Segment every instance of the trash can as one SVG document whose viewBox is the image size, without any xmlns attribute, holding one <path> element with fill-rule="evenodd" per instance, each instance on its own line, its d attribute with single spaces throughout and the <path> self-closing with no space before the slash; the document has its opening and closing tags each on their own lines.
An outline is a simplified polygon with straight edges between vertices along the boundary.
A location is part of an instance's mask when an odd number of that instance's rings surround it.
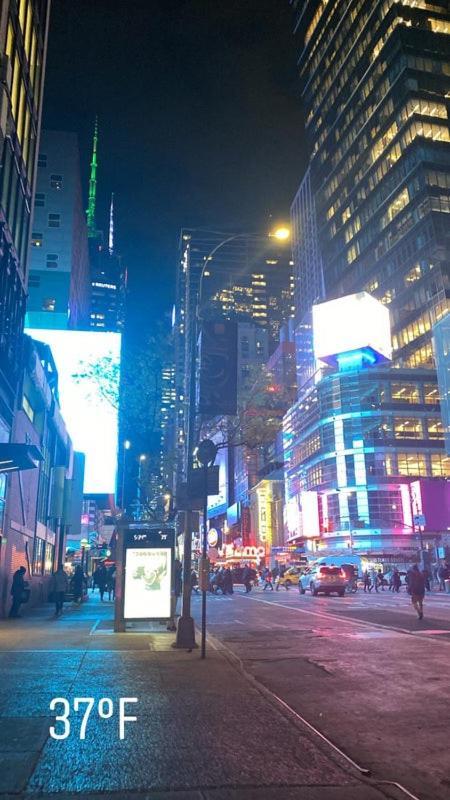
<svg viewBox="0 0 450 800">
<path fill-rule="evenodd" d="M 444 583 L 445 587 L 445 592 L 449 594 L 450 594 L 450 579 L 445 579 Z"/>
</svg>

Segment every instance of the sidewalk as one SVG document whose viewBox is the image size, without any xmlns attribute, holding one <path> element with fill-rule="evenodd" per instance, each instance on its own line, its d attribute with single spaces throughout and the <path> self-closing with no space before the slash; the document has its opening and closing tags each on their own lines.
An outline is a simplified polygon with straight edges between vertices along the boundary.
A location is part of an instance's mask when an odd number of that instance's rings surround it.
<svg viewBox="0 0 450 800">
<path fill-rule="evenodd" d="M 112 633 L 112 605 L 91 597 L 81 608 L 65 611 L 62 619 L 51 619 L 52 607 L 40 608 L 24 619 L 0 621 L 0 798 L 46 798 L 96 800 L 126 799 L 179 800 L 276 800 L 282 791 L 283 800 L 373 800 L 389 796 L 361 779 L 314 739 L 275 708 L 218 652 L 209 646 L 206 661 L 200 661 L 198 650 L 191 653 L 172 649 L 173 635 L 164 631 L 156 634 Z M 84 741 L 79 738 L 82 713 L 70 711 L 71 733 L 67 739 L 58 741 L 49 737 L 49 726 L 54 724 L 54 714 L 48 708 L 53 697 L 66 697 L 72 704 L 75 697 L 111 698 L 117 710 L 119 697 L 138 697 L 138 704 L 127 706 L 126 714 L 137 716 L 137 721 L 125 723 L 125 740 L 119 740 L 118 715 L 115 710 L 111 719 L 100 719 L 95 707 L 88 722 Z"/>
</svg>

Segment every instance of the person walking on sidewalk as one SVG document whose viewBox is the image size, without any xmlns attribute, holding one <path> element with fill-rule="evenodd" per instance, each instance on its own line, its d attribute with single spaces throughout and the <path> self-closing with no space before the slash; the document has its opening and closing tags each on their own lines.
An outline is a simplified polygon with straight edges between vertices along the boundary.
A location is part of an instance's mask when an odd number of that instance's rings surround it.
<svg viewBox="0 0 450 800">
<path fill-rule="evenodd" d="M 11 589 L 12 603 L 8 618 L 16 618 L 21 616 L 19 613 L 20 606 L 23 601 L 24 592 L 28 585 L 28 583 L 24 578 L 26 571 L 26 567 L 22 566 L 14 573 Z"/>
<path fill-rule="evenodd" d="M 104 595 L 107 585 L 107 571 L 105 565 L 101 564 L 96 571 L 96 582 L 99 588 L 101 602 L 102 601 L 103 603 Z"/>
<path fill-rule="evenodd" d="M 425 593 L 426 579 L 423 573 L 419 569 L 418 565 L 416 563 L 409 572 L 408 591 L 411 597 L 411 601 L 418 615 L 419 620 L 423 620 L 423 601 Z"/>
<path fill-rule="evenodd" d="M 366 570 L 363 575 L 363 582 L 364 592 L 368 593 L 367 592 L 367 589 L 370 593 L 371 583 L 370 576 L 368 571 Z"/>
<path fill-rule="evenodd" d="M 72 581 L 73 594 L 73 598 L 74 602 L 80 604 L 82 600 L 84 594 L 85 578 L 82 566 L 78 564 L 75 569 Z"/>
<path fill-rule="evenodd" d="M 64 598 L 65 593 L 68 591 L 69 585 L 69 581 L 67 573 L 64 570 L 62 565 L 60 565 L 52 577 L 50 583 L 50 590 L 53 595 L 55 604 L 55 617 L 60 616 L 63 610 Z"/>
</svg>

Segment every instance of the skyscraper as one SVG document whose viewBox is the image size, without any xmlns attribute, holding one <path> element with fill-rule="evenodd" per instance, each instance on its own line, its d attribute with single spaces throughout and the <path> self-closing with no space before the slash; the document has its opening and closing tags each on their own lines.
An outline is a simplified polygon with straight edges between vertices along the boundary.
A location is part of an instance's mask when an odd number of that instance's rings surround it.
<svg viewBox="0 0 450 800">
<path fill-rule="evenodd" d="M 21 361 L 20 357 L 28 278 L 27 257 L 35 176 L 36 151 L 39 140 L 50 6 L 49 0 L 21 0 L 17 2 L 6 0 L 0 5 L 0 52 L 1 64 L 0 105 L 0 147 L 1 159 L 0 182 L 0 323 L 0 385 L 1 399 L 0 434 L 3 441 L 8 439 L 15 393 Z"/>
<path fill-rule="evenodd" d="M 197 229 L 183 229 L 180 236 L 175 308 L 173 324 L 175 359 L 176 407 L 176 441 L 179 465 L 185 464 L 185 450 L 188 404 L 190 393 L 190 362 L 192 351 L 192 339 L 198 303 L 203 319 L 222 317 L 253 324 L 266 330 L 268 335 L 268 354 L 272 353 L 277 347 L 280 327 L 293 313 L 293 279 L 290 247 L 282 244 L 275 237 L 247 234 L 237 235 L 221 231 Z"/>
<path fill-rule="evenodd" d="M 50 0 L 4 0 L 0 5 L 0 157 L 1 161 L 0 176 L 0 443 L 10 442 L 17 389 L 23 367 L 23 332 L 28 278 L 27 258 L 35 176 L 36 152 L 39 141 L 50 7 Z M 5 474 L 0 476 L 0 532 L 2 531 L 6 492 Z"/>
<path fill-rule="evenodd" d="M 98 123 L 96 119 L 94 131 L 89 184 L 89 199 L 86 213 L 87 217 L 88 237 L 91 278 L 91 294 L 90 327 L 102 331 L 122 331 L 124 322 L 124 305 L 126 285 L 126 272 L 123 267 L 121 256 L 116 253 L 114 238 L 114 195 L 111 196 L 108 237 L 106 243 L 104 234 L 102 230 L 97 229 L 97 181 L 98 159 Z"/>
<path fill-rule="evenodd" d="M 83 212 L 79 152 L 76 133 L 43 130 L 41 139 L 38 163 L 29 281 L 29 294 L 27 304 L 27 326 L 33 328 L 89 328 L 89 305 L 90 283 L 86 220 Z"/>
<path fill-rule="evenodd" d="M 299 66 L 307 132 L 311 150 L 310 173 L 317 214 L 317 229 L 320 245 L 326 297 L 332 297 L 365 289 L 390 307 L 395 363 L 405 367 L 433 367 L 431 326 L 446 313 L 450 291 L 450 248 L 448 235 L 450 204 L 450 140 L 448 110 L 450 17 L 447 2 L 416 0 L 379 0 L 369 3 L 364 0 L 348 3 L 325 0 L 292 1 L 297 13 L 296 32 L 300 40 Z"/>
</svg>

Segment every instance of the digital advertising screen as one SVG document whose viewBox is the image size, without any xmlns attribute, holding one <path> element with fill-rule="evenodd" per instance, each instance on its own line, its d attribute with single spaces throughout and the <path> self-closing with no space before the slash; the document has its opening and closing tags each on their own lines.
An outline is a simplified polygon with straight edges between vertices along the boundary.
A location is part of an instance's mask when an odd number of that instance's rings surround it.
<svg viewBox="0 0 450 800">
<path fill-rule="evenodd" d="M 118 418 L 121 339 L 121 333 L 61 330 L 27 329 L 26 333 L 34 339 L 50 345 L 58 373 L 58 382 L 61 411 L 75 450 L 83 452 L 86 458 L 83 493 L 115 493 L 116 483 L 118 436 Z"/>
<path fill-rule="evenodd" d="M 126 548 L 124 603 L 124 619 L 164 619 L 170 617 L 171 609 L 172 553 L 171 548 Z"/>
</svg>

